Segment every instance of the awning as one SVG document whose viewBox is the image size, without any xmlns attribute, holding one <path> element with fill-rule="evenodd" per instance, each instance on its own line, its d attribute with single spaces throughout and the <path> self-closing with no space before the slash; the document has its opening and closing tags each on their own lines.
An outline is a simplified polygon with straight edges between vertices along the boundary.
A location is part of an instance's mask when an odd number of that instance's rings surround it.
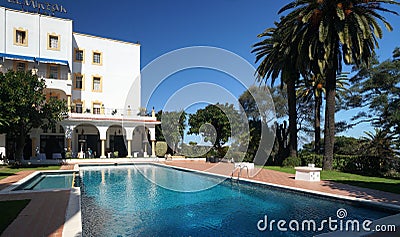
<svg viewBox="0 0 400 237">
<path fill-rule="evenodd" d="M 10 54 L 0 53 L 0 57 L 7 59 L 15 60 L 19 60 L 33 62 L 35 61 L 35 58 L 33 57 L 18 55 Z"/>
<path fill-rule="evenodd" d="M 68 65 L 68 61 L 64 60 L 53 59 L 43 58 L 37 58 L 39 57 L 35 58 L 35 61 L 42 63 L 48 63 L 55 64 L 64 65 Z"/>
</svg>

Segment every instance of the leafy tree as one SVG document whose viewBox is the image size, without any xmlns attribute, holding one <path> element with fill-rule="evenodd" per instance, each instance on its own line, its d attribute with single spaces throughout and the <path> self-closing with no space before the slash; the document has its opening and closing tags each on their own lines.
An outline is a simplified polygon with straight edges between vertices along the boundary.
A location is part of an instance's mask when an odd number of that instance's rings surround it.
<svg viewBox="0 0 400 237">
<path fill-rule="evenodd" d="M 171 152 L 174 154 L 177 152 L 179 143 L 183 140 L 184 132 L 186 125 L 186 117 L 187 115 L 185 111 L 173 111 L 169 112 L 165 111 L 159 111 L 156 115 L 157 119 L 162 123 L 156 126 L 156 136 L 157 141 L 166 141 L 169 147 Z"/>
<path fill-rule="evenodd" d="M 362 141 L 360 139 L 352 137 L 342 136 L 336 136 L 335 139 L 335 144 L 334 151 L 335 155 L 349 155 L 351 156 L 362 155 L 362 150 L 360 145 Z M 314 153 L 315 141 L 311 142 L 303 145 L 302 152 L 309 153 Z M 321 148 L 322 152 L 324 150 L 323 143 L 323 138 L 321 144 L 322 144 Z"/>
<path fill-rule="evenodd" d="M 299 58 L 302 58 L 302 68 L 308 68 L 315 74 L 320 74 L 324 76 L 326 81 L 325 85 L 326 93 L 325 126 L 325 150 L 323 168 L 331 171 L 333 159 L 335 131 L 335 120 L 336 74 L 341 72 L 343 59 L 345 64 L 353 64 L 360 65 L 363 63 L 368 64 L 376 46 L 378 46 L 377 38 L 382 38 L 382 30 L 376 20 L 380 20 L 384 23 L 388 30 L 392 30 L 391 26 L 379 12 L 397 13 L 381 6 L 384 4 L 394 4 L 399 5 L 399 2 L 388 0 L 371 0 L 367 1 L 361 0 L 332 1 L 324 0 L 306 0 L 300 1 L 296 0 L 286 5 L 278 12 L 280 13 L 292 10 L 283 19 L 280 27 L 293 32 L 292 37 L 292 41 L 298 50 Z"/>
<path fill-rule="evenodd" d="M 39 80 L 37 76 L 33 75 L 29 72 L 19 71 L 8 71 L 6 74 L 0 73 L 0 117 L 9 122 L 0 125 L 0 133 L 7 133 L 10 138 L 15 139 L 16 149 L 15 157 L 20 162 L 23 158 L 23 151 L 25 144 L 25 139 L 33 127 L 36 128 L 47 126 L 53 126 L 60 121 L 66 116 L 67 109 L 65 101 L 51 98 L 47 101 L 43 92 L 45 88 L 45 80 Z"/>
<path fill-rule="evenodd" d="M 218 103 L 214 105 L 207 105 L 204 109 L 200 109 L 194 114 L 189 115 L 189 124 L 190 128 L 187 134 L 200 134 L 203 136 L 204 142 L 211 142 L 213 146 L 217 151 L 220 156 L 224 156 L 225 152 L 223 148 L 224 144 L 226 144 L 232 136 L 232 131 L 237 131 L 241 127 L 239 114 L 232 104 L 220 104 Z"/>
<path fill-rule="evenodd" d="M 354 84 L 351 88 L 352 94 L 347 99 L 347 105 L 351 108 L 363 108 L 362 111 L 355 115 L 352 119 L 352 124 L 347 124 L 349 128 L 358 124 L 367 122 L 372 124 L 373 126 L 381 128 L 394 135 L 393 139 L 399 139 L 400 129 L 400 55 L 398 55 L 398 48 L 396 48 L 393 53 L 393 59 L 378 63 L 378 59 L 375 59 L 373 67 L 368 69 L 364 66 L 357 68 L 357 73 L 351 80 Z"/>
</svg>

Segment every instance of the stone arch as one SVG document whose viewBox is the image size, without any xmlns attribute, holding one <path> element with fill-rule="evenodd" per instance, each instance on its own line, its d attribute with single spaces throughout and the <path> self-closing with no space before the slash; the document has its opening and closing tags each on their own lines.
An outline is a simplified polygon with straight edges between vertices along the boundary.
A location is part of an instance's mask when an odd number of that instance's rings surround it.
<svg viewBox="0 0 400 237">
<path fill-rule="evenodd" d="M 72 138 L 73 142 L 72 147 L 73 153 L 75 153 L 77 158 L 89 158 L 100 157 L 101 151 L 100 132 L 96 125 L 89 122 L 83 122 L 75 125 L 75 127 L 72 134 Z"/>
<path fill-rule="evenodd" d="M 128 156 L 128 149 L 126 139 L 126 129 L 120 124 L 112 124 L 108 127 L 107 132 L 107 138 L 106 151 L 105 151 L 107 156 L 108 155 L 111 157 L 124 157 Z"/>
</svg>

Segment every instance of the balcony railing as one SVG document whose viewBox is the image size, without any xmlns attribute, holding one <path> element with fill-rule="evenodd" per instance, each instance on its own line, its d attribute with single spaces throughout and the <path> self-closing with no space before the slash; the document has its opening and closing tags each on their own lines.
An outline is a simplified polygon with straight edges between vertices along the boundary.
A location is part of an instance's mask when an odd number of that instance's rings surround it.
<svg viewBox="0 0 400 237">
<path fill-rule="evenodd" d="M 42 79 L 46 79 L 61 80 L 68 80 L 68 73 L 60 73 L 60 75 L 56 77 L 52 76 L 50 76 L 46 73 L 39 73 L 41 72 L 37 73 L 38 77 L 38 78 Z"/>
<path fill-rule="evenodd" d="M 116 119 L 131 118 L 147 120 L 149 119 L 151 120 L 156 119 L 149 116 L 148 116 L 144 114 L 140 114 L 138 110 L 129 109 L 113 108 L 102 108 L 98 109 L 86 108 L 82 108 L 81 114 L 80 112 L 76 107 L 72 106 L 70 116 L 70 118 L 114 118 Z"/>
</svg>

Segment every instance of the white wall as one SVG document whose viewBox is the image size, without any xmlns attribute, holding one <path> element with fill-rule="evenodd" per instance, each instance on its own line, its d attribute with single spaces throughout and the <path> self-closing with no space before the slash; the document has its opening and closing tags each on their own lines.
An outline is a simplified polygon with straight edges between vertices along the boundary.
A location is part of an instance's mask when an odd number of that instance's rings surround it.
<svg viewBox="0 0 400 237">
<path fill-rule="evenodd" d="M 3 37 L 0 37 L 0 52 L 5 52 L 5 36 L 4 38 L 5 32 L 5 28 L 6 30 L 5 23 L 5 9 L 4 7 L 0 7 L 0 35 Z"/>
<path fill-rule="evenodd" d="M 96 101 L 104 104 L 105 108 L 123 109 L 128 92 L 135 80 L 140 74 L 140 45 L 86 35 L 75 33 L 73 35 L 73 48 L 83 49 L 85 53 L 85 58 L 84 63 L 77 62 L 73 62 L 73 73 L 79 73 L 84 74 L 85 80 L 85 90 L 79 91 L 75 90 L 72 94 L 72 100 L 80 99 L 85 102 L 85 107 L 92 109 L 92 102 Z M 92 81 L 93 76 L 102 76 L 102 92 L 92 92 Z M 137 110 L 140 106 L 140 79 L 134 83 L 137 93 L 137 99 L 130 104 L 132 110 Z M 97 51 L 102 53 L 102 66 L 92 64 L 92 59 L 93 51 Z"/>
<path fill-rule="evenodd" d="M 72 20 L 52 17 L 18 11 L 4 8 L 0 8 L 0 52 L 3 53 L 19 55 L 69 61 L 69 65 L 72 65 Z M 20 28 L 28 31 L 27 39 L 28 41 L 27 46 L 14 45 L 14 29 Z M 48 50 L 48 34 L 54 34 L 59 35 L 60 45 L 60 50 Z"/>
<path fill-rule="evenodd" d="M 26 56 L 37 57 L 39 56 L 39 16 L 27 13 L 18 12 L 6 9 L 6 52 L 4 53 L 11 54 L 22 55 Z M 14 45 L 14 28 L 21 28 L 28 31 L 28 37 L 27 35 L 28 45 L 26 46 L 20 46 Z"/>
<path fill-rule="evenodd" d="M 72 21 L 44 16 L 40 16 L 40 33 L 41 37 L 40 46 L 40 57 L 45 58 L 63 60 L 69 61 L 69 65 L 72 65 Z M 48 50 L 48 34 L 55 34 L 60 36 L 59 41 L 60 39 L 60 50 L 58 51 L 52 50 Z"/>
</svg>

